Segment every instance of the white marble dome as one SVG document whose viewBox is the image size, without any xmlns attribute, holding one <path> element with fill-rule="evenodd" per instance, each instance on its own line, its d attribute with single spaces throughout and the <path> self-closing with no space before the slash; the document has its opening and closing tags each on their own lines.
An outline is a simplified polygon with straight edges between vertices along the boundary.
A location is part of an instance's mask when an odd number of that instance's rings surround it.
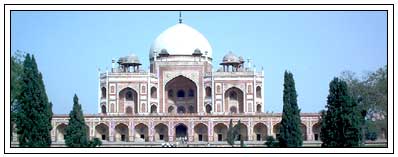
<svg viewBox="0 0 398 157">
<path fill-rule="evenodd" d="M 199 32 L 193 28 L 187 25 L 182 23 L 178 23 L 162 32 L 154 41 L 151 46 L 149 55 L 150 59 L 154 57 L 154 52 L 161 53 L 162 50 L 166 50 L 170 56 L 175 55 L 192 55 L 195 51 L 199 50 L 202 54 L 212 58 L 212 49 L 210 44 L 206 38 Z"/>
</svg>

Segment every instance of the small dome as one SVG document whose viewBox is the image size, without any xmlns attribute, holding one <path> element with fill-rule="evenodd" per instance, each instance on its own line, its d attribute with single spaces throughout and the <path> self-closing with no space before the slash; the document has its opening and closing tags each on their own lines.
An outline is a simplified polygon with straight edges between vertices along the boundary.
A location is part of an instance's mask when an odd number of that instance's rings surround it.
<svg viewBox="0 0 398 157">
<path fill-rule="evenodd" d="M 131 54 L 131 55 L 119 58 L 118 63 L 124 65 L 130 64 L 132 65 L 136 64 L 134 65 L 141 65 L 140 61 L 139 60 L 138 56 L 137 56 L 133 54 Z"/>
<path fill-rule="evenodd" d="M 159 54 L 159 55 L 164 56 L 168 56 L 169 54 L 166 49 L 162 49 L 160 53 Z"/>
<path fill-rule="evenodd" d="M 193 53 L 191 54 L 195 56 L 199 56 L 203 55 L 200 50 L 201 49 L 195 49 Z"/>
<path fill-rule="evenodd" d="M 239 57 L 238 57 L 230 51 L 230 52 L 223 57 L 223 63 L 239 63 L 241 62 Z"/>
<path fill-rule="evenodd" d="M 212 54 L 212 49 L 207 39 L 199 32 L 193 28 L 183 23 L 179 23 L 167 29 L 158 36 L 154 41 L 151 46 L 149 55 L 150 59 L 154 57 L 154 52 L 160 54 L 163 49 L 167 50 L 167 51 L 170 56 L 175 55 L 193 55 L 196 49 L 200 50 L 202 54 L 202 52 L 208 52 L 204 54 L 211 58 Z"/>
</svg>

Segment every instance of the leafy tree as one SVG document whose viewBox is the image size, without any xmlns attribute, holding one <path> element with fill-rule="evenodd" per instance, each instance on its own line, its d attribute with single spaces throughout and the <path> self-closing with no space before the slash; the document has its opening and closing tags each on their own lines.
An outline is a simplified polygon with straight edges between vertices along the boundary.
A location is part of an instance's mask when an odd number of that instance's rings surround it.
<svg viewBox="0 0 398 157">
<path fill-rule="evenodd" d="M 69 115 L 69 121 L 67 126 L 65 130 L 66 131 L 65 138 L 65 144 L 69 147 L 94 147 L 98 146 L 102 144 L 100 140 L 96 138 L 92 141 L 89 140 L 89 136 L 87 135 L 87 131 L 88 131 L 86 127 L 84 118 L 83 113 L 81 107 L 81 105 L 79 104 L 77 95 L 75 93 L 73 100 L 73 108 Z"/>
<path fill-rule="evenodd" d="M 24 55 L 21 51 L 17 51 L 14 55 L 11 56 L 11 75 L 10 86 L 11 92 L 10 90 L 11 97 L 10 95 L 11 113 L 11 128 L 10 126 L 11 131 L 11 139 L 13 138 L 12 134 L 14 131 L 14 127 L 12 126 L 16 123 L 17 113 L 19 108 L 18 95 L 20 94 L 21 90 L 22 79 L 23 69 L 23 61 Z"/>
<path fill-rule="evenodd" d="M 340 78 L 346 82 L 348 86 L 348 90 L 350 95 L 358 105 L 359 109 L 365 117 L 363 123 L 363 138 L 365 138 L 365 135 L 369 133 L 384 134 L 387 136 L 386 127 L 387 129 L 387 69 L 387 65 L 373 72 L 369 72 L 362 77 L 362 79 L 358 79 L 355 73 L 350 71 L 346 71 L 342 72 Z"/>
<path fill-rule="evenodd" d="M 345 82 L 335 77 L 330 84 L 329 94 L 327 100 L 326 111 L 322 111 L 321 128 L 321 133 L 322 147 L 354 147 L 359 146 L 361 139 L 361 114 L 356 102 L 352 100 L 348 92 L 347 85 Z"/>
<path fill-rule="evenodd" d="M 19 147 L 49 147 L 51 144 L 51 136 L 50 132 L 52 128 L 51 124 L 51 120 L 52 116 L 51 107 L 47 97 L 41 73 L 38 70 L 36 62 L 34 57 L 27 54 L 23 63 L 23 73 L 21 79 L 20 93 L 17 96 L 18 104 L 18 109 L 16 115 L 16 125 L 19 143 Z"/>
<path fill-rule="evenodd" d="M 301 147 L 303 142 L 301 130 L 300 126 L 301 122 L 300 117 L 300 110 L 298 107 L 297 100 L 297 96 L 295 88 L 295 84 L 292 73 L 285 71 L 284 78 L 283 105 L 284 103 L 283 108 L 282 119 L 280 129 L 280 135 L 278 138 L 280 147 Z"/>
<path fill-rule="evenodd" d="M 16 112 L 18 108 L 18 95 L 19 95 L 21 91 L 21 87 L 23 70 L 23 61 L 24 55 L 21 51 L 17 51 L 14 56 L 13 54 L 11 57 L 11 78 L 10 82 L 11 92 L 11 109 L 12 113 Z"/>
</svg>

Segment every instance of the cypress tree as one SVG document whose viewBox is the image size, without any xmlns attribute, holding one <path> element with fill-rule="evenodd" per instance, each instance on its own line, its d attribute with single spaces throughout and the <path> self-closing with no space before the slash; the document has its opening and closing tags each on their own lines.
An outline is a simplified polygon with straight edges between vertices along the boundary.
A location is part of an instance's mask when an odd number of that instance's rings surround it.
<svg viewBox="0 0 398 157">
<path fill-rule="evenodd" d="M 69 121 L 67 126 L 65 130 L 66 131 L 65 138 L 65 144 L 69 147 L 87 147 L 89 139 L 88 138 L 87 133 L 87 129 L 85 125 L 84 117 L 82 112 L 81 105 L 79 104 L 77 95 L 75 93 L 73 100 L 73 108 L 71 112 L 69 114 Z"/>
<path fill-rule="evenodd" d="M 240 136 L 240 147 L 245 147 L 243 137 L 240 132 L 241 128 L 241 122 L 242 121 L 238 120 L 238 123 L 235 127 L 235 136 Z"/>
<path fill-rule="evenodd" d="M 280 130 L 280 135 L 278 138 L 280 147 L 301 147 L 303 142 L 302 135 L 300 127 L 301 122 L 300 117 L 300 110 L 298 107 L 297 100 L 297 96 L 295 88 L 295 84 L 292 73 L 285 71 L 284 78 L 283 102 L 283 109 L 281 125 Z"/>
<path fill-rule="evenodd" d="M 38 70 L 36 62 L 34 56 L 30 57 L 27 53 L 23 65 L 23 73 L 21 79 L 21 92 L 18 96 L 18 100 L 20 105 L 18 111 L 16 115 L 16 125 L 19 143 L 19 147 L 49 147 L 51 144 L 51 136 L 50 132 L 52 128 L 51 123 L 52 114 L 50 104 L 49 104 L 44 85 L 41 74 Z"/>
<path fill-rule="evenodd" d="M 343 81 L 335 77 L 330 84 L 329 94 L 327 100 L 326 111 L 322 111 L 321 128 L 321 133 L 322 147 L 354 147 L 359 146 L 362 137 L 361 132 L 361 114 L 356 102 L 350 97 L 347 88 L 347 84 Z"/>
<path fill-rule="evenodd" d="M 101 141 L 100 140 L 96 138 L 92 141 L 89 141 L 89 135 L 87 135 L 87 131 L 88 131 L 86 127 L 82 109 L 81 108 L 81 104 L 79 104 L 78 98 L 76 94 L 75 93 L 73 100 L 73 108 L 69 115 L 69 121 L 67 126 L 65 130 L 66 131 L 65 138 L 65 144 L 69 147 L 96 147 L 97 145 L 101 145 Z"/>
<path fill-rule="evenodd" d="M 230 121 L 227 133 L 227 140 L 228 144 L 232 146 L 233 147 L 234 147 L 235 139 L 236 138 L 235 131 L 235 127 L 233 126 L 232 119 L 230 119 Z"/>
</svg>

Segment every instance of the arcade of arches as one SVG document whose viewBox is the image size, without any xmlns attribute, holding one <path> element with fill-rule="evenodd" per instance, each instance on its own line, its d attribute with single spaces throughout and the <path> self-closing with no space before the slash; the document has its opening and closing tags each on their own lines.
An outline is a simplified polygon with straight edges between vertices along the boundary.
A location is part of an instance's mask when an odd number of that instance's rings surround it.
<svg viewBox="0 0 398 157">
<path fill-rule="evenodd" d="M 104 141 L 125 142 L 170 142 L 185 139 L 192 142 L 225 142 L 227 138 L 228 124 L 228 120 L 221 122 L 221 121 L 209 123 L 210 122 L 197 122 L 193 123 L 186 121 L 183 123 L 176 123 L 172 124 L 167 121 L 155 123 L 142 123 L 126 122 L 112 123 L 111 121 L 98 123 L 90 127 L 86 125 L 89 137 L 96 137 Z M 241 138 L 246 141 L 265 141 L 266 137 L 269 135 L 273 136 L 277 138 L 280 126 L 278 121 L 271 123 L 263 121 L 251 122 L 243 121 L 239 131 L 238 141 Z M 319 141 L 320 139 L 319 132 L 320 134 L 320 127 L 319 122 L 315 121 L 313 123 L 301 124 L 301 128 L 303 135 L 303 141 Z M 57 125 L 55 133 L 55 141 L 64 141 L 65 129 L 68 124 L 62 123 Z M 235 120 L 233 124 L 237 124 Z"/>
</svg>

